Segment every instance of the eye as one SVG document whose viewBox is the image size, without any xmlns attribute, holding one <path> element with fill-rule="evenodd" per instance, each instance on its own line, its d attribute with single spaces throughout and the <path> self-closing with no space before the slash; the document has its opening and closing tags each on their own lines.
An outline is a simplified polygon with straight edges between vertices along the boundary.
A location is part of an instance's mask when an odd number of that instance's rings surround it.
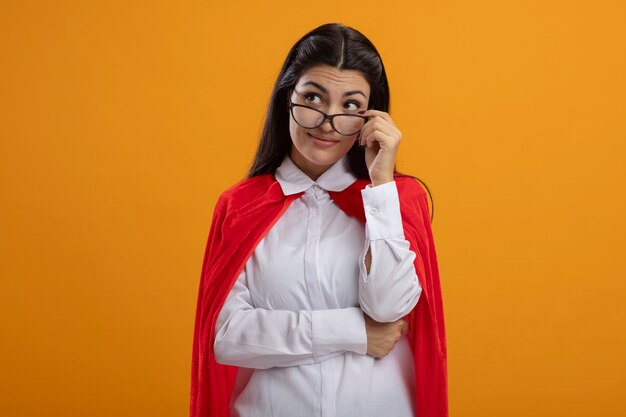
<svg viewBox="0 0 626 417">
<path fill-rule="evenodd" d="M 360 107 L 360 103 L 355 101 L 350 101 L 346 102 L 346 105 L 354 105 L 354 107 L 352 108 L 348 108 L 348 110 L 352 110 L 354 111 L 359 109 Z"/>
<path fill-rule="evenodd" d="M 304 95 L 306 101 L 310 102 L 314 102 L 313 101 L 308 99 L 311 97 L 314 97 L 321 98 L 318 94 L 312 93 L 308 93 Z M 319 102 L 317 103 L 312 103 L 315 104 L 319 104 Z"/>
</svg>

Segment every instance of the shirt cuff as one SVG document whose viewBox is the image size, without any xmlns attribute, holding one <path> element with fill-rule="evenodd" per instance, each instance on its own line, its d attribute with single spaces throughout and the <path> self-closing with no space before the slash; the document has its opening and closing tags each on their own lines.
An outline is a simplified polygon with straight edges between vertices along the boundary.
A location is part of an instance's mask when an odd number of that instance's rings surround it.
<svg viewBox="0 0 626 417">
<path fill-rule="evenodd" d="M 361 307 L 350 307 L 342 309 L 316 310 L 312 311 L 312 332 L 313 354 L 316 361 L 323 356 L 340 350 L 351 351 L 360 354 L 367 354 L 367 336 L 364 316 Z"/>
<path fill-rule="evenodd" d="M 399 197 L 395 180 L 375 186 L 371 184 L 367 184 L 365 188 L 361 190 L 366 219 L 366 227 L 367 235 L 370 240 L 382 239 L 394 237 L 404 237 L 404 233 L 400 209 Z"/>
</svg>

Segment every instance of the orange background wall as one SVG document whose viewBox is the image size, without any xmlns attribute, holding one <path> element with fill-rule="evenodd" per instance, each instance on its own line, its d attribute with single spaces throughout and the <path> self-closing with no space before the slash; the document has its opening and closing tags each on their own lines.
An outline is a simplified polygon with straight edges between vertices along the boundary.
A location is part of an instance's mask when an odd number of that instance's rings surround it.
<svg viewBox="0 0 626 417">
<path fill-rule="evenodd" d="M 626 4 L 622 1 L 529 1 L 257 2 L 6 1 L 0 5 L 0 329 L 0 414 L 4 416 L 182 416 L 188 413 L 191 347 L 199 275 L 213 207 L 220 192 L 245 176 L 257 143 L 272 84 L 292 43 L 321 23 L 340 22 L 363 31 L 379 48 L 388 72 L 392 94 L 391 115 L 404 135 L 397 166 L 429 184 L 435 201 L 434 229 L 442 280 L 449 349 L 449 395 L 451 416 L 626 416 L 626 332 L 625 182 Z"/>
</svg>

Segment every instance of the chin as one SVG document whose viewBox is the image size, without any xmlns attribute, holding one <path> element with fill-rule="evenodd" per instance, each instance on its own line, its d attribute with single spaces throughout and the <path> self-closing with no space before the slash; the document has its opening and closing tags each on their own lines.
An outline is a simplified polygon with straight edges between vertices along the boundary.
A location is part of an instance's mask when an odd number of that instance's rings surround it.
<svg viewBox="0 0 626 417">
<path fill-rule="evenodd" d="M 331 164 L 335 162 L 341 158 L 344 153 L 336 151 L 330 152 L 327 150 L 310 149 L 306 150 L 304 155 L 310 162 L 316 162 L 320 164 Z"/>
<path fill-rule="evenodd" d="M 332 165 L 338 161 L 348 152 L 350 148 L 345 149 L 337 147 L 339 148 L 334 150 L 324 149 L 318 149 L 311 147 L 305 147 L 302 151 L 298 150 L 304 159 L 306 159 L 309 163 L 321 166 L 327 166 Z"/>
</svg>

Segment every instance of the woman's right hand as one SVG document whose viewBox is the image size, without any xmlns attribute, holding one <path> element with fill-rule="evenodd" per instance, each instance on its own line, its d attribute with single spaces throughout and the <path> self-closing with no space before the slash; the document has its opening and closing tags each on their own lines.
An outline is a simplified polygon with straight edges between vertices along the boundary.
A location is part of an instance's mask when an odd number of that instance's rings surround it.
<svg viewBox="0 0 626 417">
<path fill-rule="evenodd" d="M 367 337 L 367 354 L 377 358 L 385 357 L 393 348 L 402 335 L 408 332 L 409 326 L 407 321 L 402 319 L 392 322 L 385 323 L 376 321 L 363 312 L 365 320 Z"/>
</svg>

